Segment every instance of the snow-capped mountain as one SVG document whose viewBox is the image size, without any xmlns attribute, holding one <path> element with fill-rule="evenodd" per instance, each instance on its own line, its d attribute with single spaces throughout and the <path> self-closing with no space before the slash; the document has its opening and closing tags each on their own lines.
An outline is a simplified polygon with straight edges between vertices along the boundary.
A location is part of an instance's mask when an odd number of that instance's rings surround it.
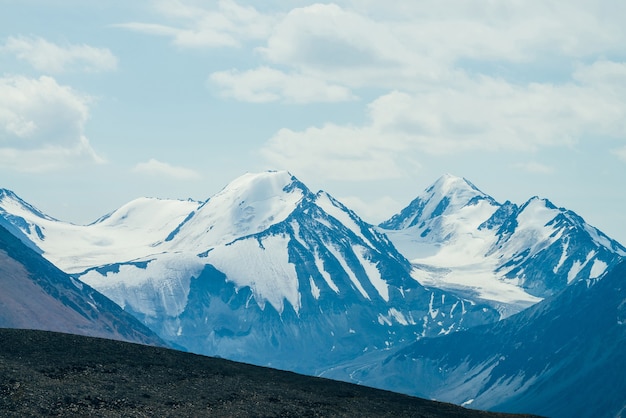
<svg viewBox="0 0 626 418">
<path fill-rule="evenodd" d="M 456 291 L 492 303 L 506 316 L 521 310 L 581 279 L 600 277 L 626 255 L 626 248 L 588 224 L 572 211 L 557 207 L 547 200 L 534 197 L 519 206 L 508 201 L 503 204 L 498 203 L 467 180 L 447 174 L 442 177 L 398 214 L 380 225 L 381 229 L 416 268 L 413 275 L 422 284 Z"/>
<path fill-rule="evenodd" d="M 478 408 L 497 411 L 530 413 L 553 417 L 622 417 L 626 408 L 626 262 L 621 262 L 599 279 L 581 279 L 561 291 L 524 311 L 499 322 L 436 338 L 426 338 L 390 353 L 376 353 L 367 359 L 361 358 L 327 373 L 328 377 L 357 381 L 363 384 Z"/>
<path fill-rule="evenodd" d="M 92 336 L 155 345 L 165 344 L 157 335 L 106 297 L 87 285 L 69 277 L 32 249 L 28 247 L 6 229 L 0 225 L 0 281 L 1 285 L 0 300 L 0 327 L 45 330 Z"/>
<path fill-rule="evenodd" d="M 14 198 L 0 204 L 13 218 L 4 217 L 41 249 L 44 255 L 77 278 L 101 291 L 168 341 L 195 352 L 310 373 L 326 368 L 362 352 L 387 348 L 425 336 L 443 334 L 496 320 L 498 313 L 487 305 L 480 305 L 436 289 L 426 289 L 410 276 L 412 267 L 383 235 L 325 192 L 314 193 L 286 171 L 243 175 L 205 202 L 149 200 L 137 200 L 88 226 L 69 225 L 43 216 Z"/>
<path fill-rule="evenodd" d="M 154 250 L 166 239 L 168 234 L 198 207 L 201 203 L 190 200 L 175 200 L 148 198 L 139 198 L 106 215 L 89 225 L 76 225 L 60 221 L 44 214 L 7 189 L 0 189 L 0 223 L 28 245 L 35 248 L 54 264 L 66 272 L 71 273 L 81 272 L 90 267 L 140 258 L 159 250 Z"/>
</svg>

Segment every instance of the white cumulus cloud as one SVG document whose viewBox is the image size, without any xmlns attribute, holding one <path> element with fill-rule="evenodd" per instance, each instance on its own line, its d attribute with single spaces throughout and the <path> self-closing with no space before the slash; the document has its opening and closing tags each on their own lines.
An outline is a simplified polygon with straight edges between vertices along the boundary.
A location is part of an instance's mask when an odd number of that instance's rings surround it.
<svg viewBox="0 0 626 418">
<path fill-rule="evenodd" d="M 280 101 L 290 103 L 334 102 L 351 100 L 355 98 L 348 88 L 334 84 L 330 84 L 320 79 L 299 74 L 288 74 L 278 70 L 266 67 L 261 67 L 256 69 L 247 71 L 240 71 L 236 70 L 216 72 L 210 75 L 209 82 L 219 88 L 223 96 L 233 98 L 241 101 L 262 103 Z"/>
<path fill-rule="evenodd" d="M 242 6 L 231 0 L 222 0 L 208 4 L 196 1 L 168 0 L 157 1 L 157 11 L 168 20 L 167 24 L 148 22 L 133 22 L 121 23 L 114 26 L 148 34 L 169 37 L 174 45 L 187 48 L 239 47 L 245 41 L 265 38 L 270 31 L 274 20 L 272 16 L 261 13 L 251 6 Z"/>
<path fill-rule="evenodd" d="M 68 72 L 99 72 L 116 70 L 118 62 L 117 58 L 108 48 L 98 48 L 87 45 L 58 45 L 39 37 L 9 37 L 0 50 L 13 54 L 19 59 L 27 62 L 37 70 L 46 73 L 54 74 Z"/>
<path fill-rule="evenodd" d="M 397 178 L 414 172 L 428 156 L 480 152 L 536 153 L 547 147 L 574 148 L 583 141 L 618 140 L 626 139 L 626 63 L 623 58 L 626 27 L 622 21 L 626 6 L 609 0 L 588 1 L 530 0 L 526 2 L 488 2 L 481 0 L 419 1 L 400 0 L 390 5 L 371 0 L 337 0 L 328 4 L 304 2 L 256 4 L 246 1 L 220 0 L 209 5 L 198 0 L 163 0 L 157 3 L 163 22 L 125 24 L 129 28 L 168 37 L 178 46 L 195 47 L 232 46 L 254 58 L 253 68 L 228 68 L 209 75 L 209 82 L 221 96 L 247 102 L 303 103 L 345 101 L 368 97 L 365 122 L 356 124 L 327 123 L 298 130 L 280 129 L 261 147 L 260 153 L 270 165 L 326 178 L 363 180 Z M 547 172 L 551 167 L 528 164 L 517 168 Z"/>
<path fill-rule="evenodd" d="M 425 81 L 432 82 L 448 74 L 448 70 L 429 54 L 415 48 L 407 37 L 397 31 L 397 23 L 379 21 L 365 15 L 346 10 L 335 4 L 316 4 L 293 9 L 283 17 L 275 27 L 268 39 L 266 45 L 257 49 L 270 63 L 292 67 L 305 74 L 353 87 L 375 87 L 396 88 Z"/>
<path fill-rule="evenodd" d="M 63 168 L 69 165 L 83 162 L 92 163 L 101 163 L 105 161 L 92 148 L 85 134 L 85 125 L 89 115 L 90 98 L 75 91 L 69 87 L 58 84 L 55 79 L 47 76 L 36 78 L 29 78 L 21 76 L 0 76 L 0 166 L 21 171 L 37 172 Z"/>
<path fill-rule="evenodd" d="M 445 89 L 433 88 L 418 92 L 406 92 L 394 91 L 379 97 L 368 105 L 369 119 L 363 126 L 328 124 L 299 131 L 281 129 L 263 146 L 262 153 L 269 162 L 301 172 L 307 171 L 329 179 L 381 179 L 401 176 L 427 155 L 456 154 L 468 151 L 494 152 L 499 151 L 534 152 L 546 147 L 573 147 L 581 141 L 596 141 L 598 137 L 626 138 L 626 95 L 620 94 L 620 87 L 606 88 L 616 76 L 602 78 L 602 83 L 598 83 L 596 78 L 590 77 L 560 84 L 537 83 L 517 84 L 489 77 L 465 78 Z"/>
<path fill-rule="evenodd" d="M 162 162 L 152 158 L 146 162 L 138 163 L 133 169 L 134 172 L 146 174 L 150 175 L 163 176 L 181 180 L 191 180 L 201 178 L 200 174 L 193 170 L 187 168 L 175 166 L 168 163 Z"/>
</svg>

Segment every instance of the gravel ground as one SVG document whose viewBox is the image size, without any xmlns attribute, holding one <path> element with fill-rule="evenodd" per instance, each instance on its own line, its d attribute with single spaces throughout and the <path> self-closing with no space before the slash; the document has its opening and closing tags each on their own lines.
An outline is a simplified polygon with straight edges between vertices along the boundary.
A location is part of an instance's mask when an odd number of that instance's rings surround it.
<svg viewBox="0 0 626 418">
<path fill-rule="evenodd" d="M 311 377 L 166 349 L 93 338 L 39 331 L 0 329 L 0 417 L 40 416 L 155 417 L 381 417 L 504 417 L 509 415 L 482 412 L 346 383 Z"/>
</svg>

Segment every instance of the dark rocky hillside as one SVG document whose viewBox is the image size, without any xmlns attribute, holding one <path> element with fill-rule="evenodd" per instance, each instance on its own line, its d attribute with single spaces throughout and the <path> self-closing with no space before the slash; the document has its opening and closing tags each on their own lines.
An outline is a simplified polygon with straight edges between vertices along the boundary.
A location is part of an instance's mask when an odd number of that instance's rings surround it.
<svg viewBox="0 0 626 418">
<path fill-rule="evenodd" d="M 364 360 L 354 361 L 355 366 L 342 371 L 344 375 L 328 374 L 334 378 L 351 378 L 368 385 L 392 389 L 401 392 L 461 404 L 471 401 L 472 407 L 501 411 L 530 412 L 557 418 L 583 417 L 596 418 L 626 417 L 626 262 L 621 262 L 601 279 L 580 281 L 571 285 L 560 293 L 518 314 L 496 323 L 436 338 L 422 339 L 384 358 L 369 359 L 371 366 L 364 366 Z"/>
<path fill-rule="evenodd" d="M 13 235 L 0 225 L 0 327 L 46 330 L 101 337 L 155 345 L 166 345 L 163 341 L 149 329 L 109 299 L 86 284 L 71 278 Z"/>
<path fill-rule="evenodd" d="M 333 416 L 358 417 L 504 417 L 509 415 L 469 410 L 454 405 L 430 401 L 356 385 L 312 377 L 161 348 L 74 335 L 30 330 L 0 329 L 0 416 L 7 417 L 29 416 L 170 417 L 226 416 L 233 417 L 324 417 Z"/>
</svg>

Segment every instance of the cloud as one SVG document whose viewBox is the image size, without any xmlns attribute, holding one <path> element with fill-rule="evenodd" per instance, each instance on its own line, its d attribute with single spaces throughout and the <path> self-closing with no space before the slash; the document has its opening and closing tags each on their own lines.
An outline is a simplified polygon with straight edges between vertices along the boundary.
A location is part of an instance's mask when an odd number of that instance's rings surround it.
<svg viewBox="0 0 626 418">
<path fill-rule="evenodd" d="M 257 49 L 268 62 L 296 69 L 300 72 L 352 87 L 374 87 L 403 90 L 421 90 L 426 84 L 454 85 L 459 75 L 477 72 L 494 77 L 504 67 L 513 70 L 518 77 L 525 77 L 545 60 L 551 63 L 573 59 L 582 60 L 614 53 L 621 57 L 622 44 L 626 41 L 626 29 L 613 8 L 580 1 L 569 2 L 566 6 L 555 0 L 534 2 L 531 8 L 527 2 L 496 2 L 453 0 L 445 3 L 434 1 L 412 2 L 395 2 L 392 7 L 371 2 L 342 1 L 346 7 L 335 4 L 318 4 L 292 9 L 280 18 L 264 46 Z"/>
<path fill-rule="evenodd" d="M 193 170 L 186 168 L 174 166 L 170 164 L 153 159 L 148 160 L 150 161 L 139 163 L 133 168 L 133 172 L 141 173 L 149 175 L 169 177 L 180 180 L 192 180 L 201 178 L 200 174 Z"/>
<path fill-rule="evenodd" d="M 393 7 L 375 0 L 343 0 L 344 7 L 361 15 L 374 16 L 379 20 L 395 26 L 402 35 L 414 34 L 407 40 L 422 51 L 427 51 L 452 61 L 462 58 L 501 60 L 520 62 L 543 56 L 563 55 L 574 57 L 620 53 L 626 32 L 621 19 L 626 12 L 626 5 L 608 0 L 589 2 L 585 0 L 572 0 L 565 4 L 559 0 L 532 0 L 521 2 L 493 2 L 481 0 L 451 0 L 444 2 L 435 0 L 394 2 Z"/>
<path fill-rule="evenodd" d="M 107 48 L 97 48 L 86 45 L 70 45 L 60 46 L 39 37 L 21 37 L 9 37 L 4 46 L 0 47 L 0 51 L 12 53 L 19 59 L 27 62 L 37 70 L 42 72 L 55 74 L 69 72 L 97 72 L 116 70 L 118 61 L 114 54 Z"/>
<path fill-rule="evenodd" d="M 154 3 L 164 22 L 138 22 L 124 23 L 116 26 L 155 35 L 168 36 L 177 46 L 198 48 L 243 47 L 248 40 L 262 44 L 255 48 L 267 65 L 287 67 L 289 74 L 298 74 L 351 88 L 382 88 L 403 90 L 419 90 L 427 84 L 453 85 L 459 74 L 478 72 L 493 76 L 502 68 L 499 64 L 514 66 L 520 77 L 527 77 L 528 70 L 542 61 L 579 60 L 621 54 L 626 37 L 626 29 L 621 18 L 626 6 L 606 0 L 591 3 L 583 0 L 573 0 L 564 5 L 560 0 L 534 0 L 530 2 L 486 2 L 482 0 L 451 0 L 444 3 L 435 0 L 419 1 L 397 1 L 391 6 L 368 0 L 339 0 L 329 4 L 312 4 L 294 8 L 294 3 L 263 4 L 263 11 L 229 0 L 208 3 L 197 0 L 162 0 Z"/>
<path fill-rule="evenodd" d="M 0 167 L 20 172 L 31 173 L 40 173 L 56 171 L 80 164 L 85 163 L 93 163 L 102 164 L 107 162 L 93 150 L 86 137 L 80 137 L 78 142 L 70 147 L 66 147 L 54 145 L 46 145 L 41 148 L 24 150 L 12 148 L 0 148 Z"/>
<path fill-rule="evenodd" d="M 384 139 L 376 130 L 369 127 L 357 127 L 328 124 L 320 128 L 312 127 L 300 132 L 287 129 L 282 129 L 269 140 L 261 150 L 261 155 L 274 167 L 293 170 L 306 175 L 331 180 L 364 181 L 378 179 L 391 179 L 403 177 L 406 173 L 412 171 L 418 164 L 401 151 L 406 150 L 406 145 L 395 138 L 391 141 Z"/>
<path fill-rule="evenodd" d="M 0 166 L 20 171 L 37 172 L 55 170 L 79 163 L 103 163 L 104 161 L 92 148 L 84 132 L 89 113 L 90 98 L 77 92 L 66 86 L 59 85 L 54 78 L 44 76 L 34 79 L 21 76 L 6 76 L 0 78 Z"/>
<path fill-rule="evenodd" d="M 607 88 L 613 91 L 617 89 L 621 90 L 620 94 L 626 91 L 626 62 L 616 62 L 603 59 L 591 63 L 591 65 L 580 65 L 573 74 L 573 79 L 581 83 L 598 86 L 600 88 Z"/>
<path fill-rule="evenodd" d="M 622 61 L 626 30 L 621 18 L 626 6 L 606 0 L 596 2 L 547 0 L 524 2 L 486 2 L 482 0 L 419 1 L 397 1 L 392 6 L 371 0 L 337 0 L 331 4 L 281 3 L 271 2 L 257 9 L 228 0 L 219 1 L 210 6 L 197 0 L 168 0 L 157 3 L 163 22 L 128 24 L 129 28 L 168 37 L 179 46 L 194 47 L 236 46 L 254 53 L 254 68 L 233 68 L 212 73 L 208 81 L 222 96 L 249 102 L 285 102 L 289 103 L 326 102 L 369 97 L 364 122 L 357 125 L 328 123 L 300 130 L 280 129 L 261 147 L 260 154 L 272 166 L 333 179 L 364 180 L 398 178 L 413 172 L 426 157 L 471 152 L 535 153 L 547 147 L 575 147 L 582 141 L 626 138 L 626 64 Z M 526 169 L 542 170 L 547 167 L 525 165 Z"/>
<path fill-rule="evenodd" d="M 257 48 L 262 56 L 270 62 L 294 68 L 304 74 L 354 87 L 379 87 L 396 88 L 405 83 L 412 83 L 425 80 L 432 81 L 437 79 L 447 72 L 445 68 L 426 54 L 412 48 L 412 44 L 397 33 L 394 23 L 376 21 L 366 16 L 345 10 L 334 4 L 315 4 L 310 6 L 293 9 L 276 24 L 264 47 Z"/>
<path fill-rule="evenodd" d="M 514 165 L 517 168 L 530 173 L 541 174 L 550 174 L 554 172 L 554 168 L 543 164 L 531 161 L 531 162 L 522 163 L 518 163 Z"/>
<path fill-rule="evenodd" d="M 300 68 L 308 67 L 322 69 L 358 68 L 363 66 L 396 64 L 407 59 L 404 53 L 410 53 L 393 33 L 390 27 L 353 12 L 346 11 L 334 4 L 315 4 L 310 6 L 293 9 L 276 25 L 267 41 L 267 47 L 258 49 L 270 62 L 287 63 Z"/>
<path fill-rule="evenodd" d="M 620 148 L 612 150 L 612 153 L 618 157 L 620 159 L 625 162 L 626 162 L 626 146 Z"/>
<path fill-rule="evenodd" d="M 256 69 L 242 72 L 236 70 L 217 72 L 210 75 L 209 82 L 220 88 L 223 96 L 246 102 L 253 102 L 260 103 L 280 101 L 290 103 L 333 102 L 352 100 L 355 98 L 348 88 L 327 83 L 319 79 L 298 74 L 289 74 L 266 67 L 261 67 Z"/>
<path fill-rule="evenodd" d="M 368 105 L 368 122 L 360 126 L 328 124 L 299 131 L 283 129 L 276 133 L 264 146 L 261 153 L 269 162 L 301 172 L 310 172 L 329 179 L 347 179 L 364 180 L 393 178 L 405 175 L 428 155 L 458 154 L 469 151 L 494 152 L 498 151 L 521 152 L 534 152 L 546 147 L 574 147 L 579 141 L 595 141 L 603 137 L 626 139 L 626 95 L 620 93 L 623 86 L 608 87 L 621 80 L 621 71 L 610 71 L 611 77 L 602 76 L 600 84 L 597 77 L 579 77 L 579 81 L 556 84 L 539 83 L 515 84 L 499 79 L 486 77 L 461 79 L 444 89 L 434 87 L 418 93 L 394 91 L 379 97 Z M 622 68 L 620 63 L 603 63 L 599 68 Z M 597 69 L 592 63 L 588 72 L 595 74 Z M 580 68 L 578 74 L 584 74 L 588 68 Z"/>
<path fill-rule="evenodd" d="M 180 47 L 193 48 L 240 47 L 243 41 L 263 39 L 267 36 L 271 29 L 274 20 L 271 16 L 260 13 L 251 6 L 241 6 L 230 0 L 219 0 L 213 8 L 199 2 L 175 0 L 162 0 L 157 3 L 157 11 L 165 18 L 174 24 L 164 24 L 148 22 L 130 22 L 113 25 L 113 26 L 153 35 L 165 36 L 171 38 L 173 44 Z"/>
</svg>

